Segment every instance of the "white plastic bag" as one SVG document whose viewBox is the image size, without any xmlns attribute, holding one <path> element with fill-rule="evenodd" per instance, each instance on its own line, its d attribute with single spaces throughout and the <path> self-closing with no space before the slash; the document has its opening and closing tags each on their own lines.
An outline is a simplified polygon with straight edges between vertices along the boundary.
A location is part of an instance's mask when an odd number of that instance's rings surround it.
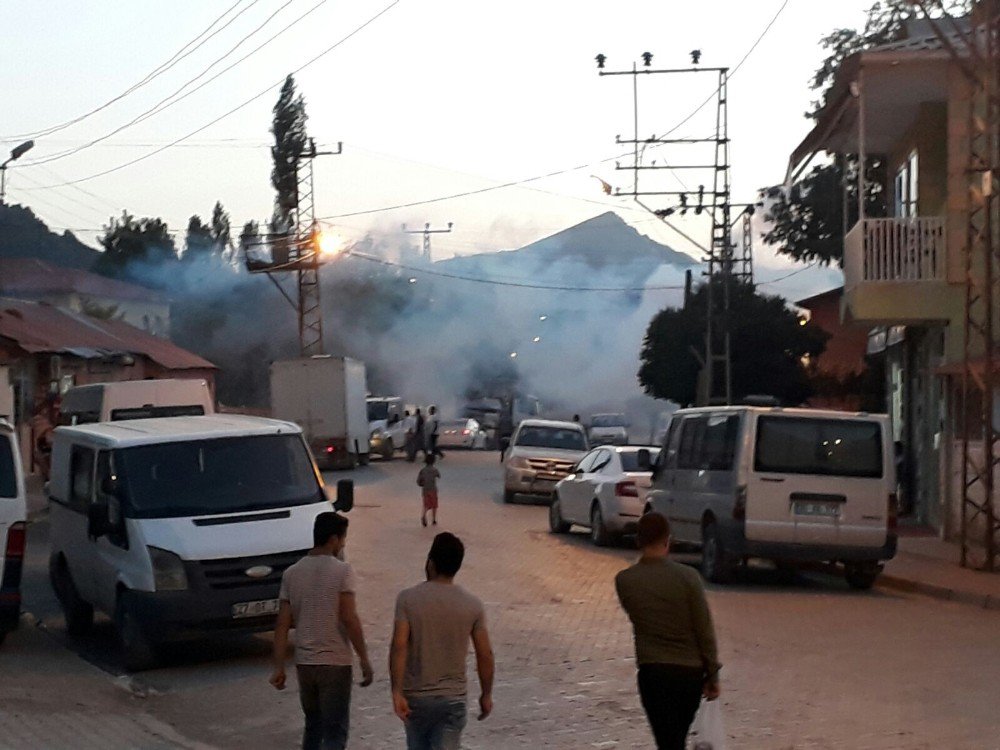
<svg viewBox="0 0 1000 750">
<path fill-rule="evenodd" d="M 721 701 L 717 699 L 713 701 L 703 701 L 700 706 L 693 722 L 689 736 L 689 747 L 693 750 L 726 750 L 727 742 L 722 713 Z"/>
</svg>

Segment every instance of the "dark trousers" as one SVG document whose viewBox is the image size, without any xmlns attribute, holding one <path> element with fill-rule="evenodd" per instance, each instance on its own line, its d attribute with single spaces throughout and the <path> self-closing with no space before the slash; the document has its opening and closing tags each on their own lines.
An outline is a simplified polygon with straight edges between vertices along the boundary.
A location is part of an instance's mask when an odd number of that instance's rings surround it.
<svg viewBox="0 0 1000 750">
<path fill-rule="evenodd" d="M 700 703 L 705 678 L 700 669 L 664 664 L 643 664 L 638 669 L 638 685 L 641 701 L 648 718 L 658 750 L 685 750 L 686 738 Z"/>
<path fill-rule="evenodd" d="M 308 665 L 297 665 L 301 706 L 306 719 L 302 743 L 303 750 L 344 750 L 347 744 L 349 725 L 350 703 L 352 684 L 352 668 L 348 666 Z"/>
<path fill-rule="evenodd" d="M 443 453 L 438 446 L 438 434 L 433 434 L 429 437 L 430 451 L 429 449 L 430 454 L 439 457 L 443 457 Z"/>
</svg>

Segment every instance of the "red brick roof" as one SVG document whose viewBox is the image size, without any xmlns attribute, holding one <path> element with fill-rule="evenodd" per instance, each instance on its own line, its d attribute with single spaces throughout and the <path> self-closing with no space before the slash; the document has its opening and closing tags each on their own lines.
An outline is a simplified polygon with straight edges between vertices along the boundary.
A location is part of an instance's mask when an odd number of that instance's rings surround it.
<svg viewBox="0 0 1000 750">
<path fill-rule="evenodd" d="M 32 302 L 0 297 L 0 338 L 11 340 L 20 348 L 31 353 L 68 354 L 85 358 L 97 358 L 121 354 L 142 355 L 168 369 L 216 369 L 212 363 L 164 339 L 152 335 L 121 321 L 98 319 L 41 302 Z"/>
<path fill-rule="evenodd" d="M 75 293 L 125 301 L 138 301 L 164 304 L 168 301 L 165 295 L 142 286 L 112 279 L 82 270 L 51 265 L 34 258 L 0 258 L 0 296 L 38 296 L 46 294 Z"/>
</svg>

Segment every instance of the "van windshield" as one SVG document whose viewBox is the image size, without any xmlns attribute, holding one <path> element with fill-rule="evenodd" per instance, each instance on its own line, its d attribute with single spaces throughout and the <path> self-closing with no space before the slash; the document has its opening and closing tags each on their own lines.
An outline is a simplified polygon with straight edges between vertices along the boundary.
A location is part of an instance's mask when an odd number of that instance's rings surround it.
<svg viewBox="0 0 1000 750">
<path fill-rule="evenodd" d="M 299 435 L 259 435 L 253 436 L 156 444 L 122 449 L 115 451 L 115 466 L 130 515 L 137 518 L 161 518 L 261 510 L 321 502 L 324 498 L 305 447 Z"/>
<path fill-rule="evenodd" d="M 0 432 L 0 497 L 9 498 L 16 497 L 17 493 L 14 458 L 12 448 L 12 442 Z"/>
<path fill-rule="evenodd" d="M 379 420 L 387 420 L 389 415 L 389 403 L 384 401 L 368 401 L 367 405 L 368 422 Z"/>
<path fill-rule="evenodd" d="M 882 442 L 880 423 L 864 420 L 800 418 L 794 417 L 761 417 L 758 421 L 755 457 L 755 471 L 762 472 L 877 478 L 883 477 Z"/>
<path fill-rule="evenodd" d="M 525 426 L 519 432 L 515 444 L 519 446 L 552 448 L 579 451 L 585 451 L 587 447 L 582 430 L 544 426 Z"/>
</svg>

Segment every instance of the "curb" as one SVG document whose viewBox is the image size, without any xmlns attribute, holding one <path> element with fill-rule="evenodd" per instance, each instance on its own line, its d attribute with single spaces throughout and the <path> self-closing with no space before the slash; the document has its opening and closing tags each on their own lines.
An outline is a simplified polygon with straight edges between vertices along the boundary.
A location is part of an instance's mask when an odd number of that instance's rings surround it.
<svg viewBox="0 0 1000 750">
<path fill-rule="evenodd" d="M 909 593 L 915 593 L 941 600 L 954 602 L 988 610 L 1000 611 L 1000 598 L 992 595 L 977 594 L 928 583 L 895 576 L 883 572 L 876 581 L 876 586 L 892 589 Z"/>
</svg>

